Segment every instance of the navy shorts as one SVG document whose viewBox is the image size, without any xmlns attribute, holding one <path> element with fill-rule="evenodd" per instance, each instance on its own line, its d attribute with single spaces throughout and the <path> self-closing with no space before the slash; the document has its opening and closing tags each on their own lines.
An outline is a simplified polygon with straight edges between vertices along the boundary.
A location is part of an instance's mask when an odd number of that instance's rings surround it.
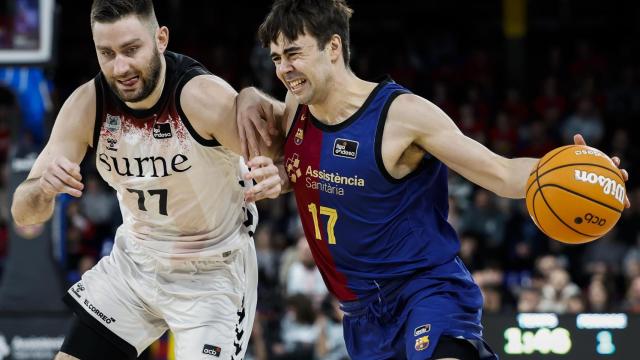
<svg viewBox="0 0 640 360">
<path fill-rule="evenodd" d="M 343 320 L 345 340 L 350 357 L 355 360 L 396 359 L 425 360 L 431 358 L 440 338 L 444 335 L 453 338 L 467 339 L 478 351 L 479 358 L 485 360 L 498 358 L 482 338 L 481 314 L 482 308 L 482 296 L 478 287 L 462 262 L 457 258 L 450 262 L 416 274 L 401 283 L 387 283 L 380 286 L 380 291 L 362 300 L 341 303 L 345 315 Z"/>
</svg>

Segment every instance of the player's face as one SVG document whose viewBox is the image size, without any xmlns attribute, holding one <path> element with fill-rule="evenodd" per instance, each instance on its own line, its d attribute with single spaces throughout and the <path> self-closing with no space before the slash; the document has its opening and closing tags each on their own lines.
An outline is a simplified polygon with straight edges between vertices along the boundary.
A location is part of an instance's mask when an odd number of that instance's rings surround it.
<svg viewBox="0 0 640 360">
<path fill-rule="evenodd" d="M 331 81 L 331 60 L 327 50 L 318 48 L 317 40 L 309 35 L 300 35 L 295 41 L 286 40 L 281 34 L 276 42 L 272 42 L 270 47 L 272 59 L 275 65 L 277 76 L 301 104 L 317 104 L 325 98 Z"/>
<path fill-rule="evenodd" d="M 162 52 L 164 48 L 157 40 L 167 28 L 152 30 L 149 24 L 132 15 L 121 19 L 113 23 L 102 23 L 96 22 L 93 27 L 93 36 L 100 68 L 112 89 L 120 99 L 126 102 L 139 102 L 148 97 L 154 90 L 160 77 Z"/>
</svg>

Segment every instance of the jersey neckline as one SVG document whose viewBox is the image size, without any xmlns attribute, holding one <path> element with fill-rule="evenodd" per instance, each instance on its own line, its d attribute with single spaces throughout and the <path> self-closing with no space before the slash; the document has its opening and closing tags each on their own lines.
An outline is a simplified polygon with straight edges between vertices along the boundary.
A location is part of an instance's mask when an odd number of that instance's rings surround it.
<svg viewBox="0 0 640 360">
<path fill-rule="evenodd" d="M 323 131 L 330 132 L 336 132 L 341 130 L 345 128 L 358 119 L 361 115 L 368 107 L 369 104 L 374 100 L 381 89 L 387 84 L 393 81 L 390 77 L 386 77 L 378 83 L 368 96 L 363 104 L 357 111 L 342 122 L 334 125 L 330 125 L 323 123 L 315 117 L 307 106 L 308 111 L 311 123 L 316 127 Z"/>
</svg>

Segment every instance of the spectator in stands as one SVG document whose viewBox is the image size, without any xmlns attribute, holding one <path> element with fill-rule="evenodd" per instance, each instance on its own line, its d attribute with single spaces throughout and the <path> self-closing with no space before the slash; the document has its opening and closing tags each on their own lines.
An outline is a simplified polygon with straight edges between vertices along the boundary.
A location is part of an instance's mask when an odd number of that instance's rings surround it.
<svg viewBox="0 0 640 360">
<path fill-rule="evenodd" d="M 312 359 L 315 350 L 314 346 L 319 336 L 319 328 L 315 325 L 316 315 L 310 298 L 302 294 L 298 294 L 291 296 L 287 299 L 287 311 L 281 322 L 281 342 L 274 345 L 273 351 L 275 360 L 281 360 Z"/>
<path fill-rule="evenodd" d="M 602 117 L 600 116 L 591 99 L 584 97 L 577 101 L 576 111 L 568 117 L 562 127 L 563 143 L 569 143 L 575 133 L 581 133 L 589 145 L 595 147 L 599 147 L 604 135 L 604 126 Z"/>
<path fill-rule="evenodd" d="M 567 309 L 568 301 L 571 297 L 580 294 L 580 290 L 578 286 L 571 281 L 569 274 L 565 269 L 557 268 L 551 271 L 547 284 L 542 289 L 542 298 L 539 306 L 539 310 L 545 312 L 565 313 Z"/>
<path fill-rule="evenodd" d="M 607 287 L 601 280 L 597 279 L 592 280 L 587 289 L 588 310 L 591 312 L 607 312 L 612 310 L 609 292 Z"/>
<path fill-rule="evenodd" d="M 640 276 L 639 276 L 632 279 L 629 286 L 626 297 L 626 301 L 623 307 L 623 310 L 632 313 L 636 314 L 640 314 Z"/>
<path fill-rule="evenodd" d="M 541 299 L 541 295 L 540 290 L 531 287 L 529 288 L 522 288 L 519 295 L 517 305 L 517 312 L 538 312 Z"/>
<path fill-rule="evenodd" d="M 297 260 L 292 263 L 288 272 L 286 286 L 286 295 L 290 296 L 298 294 L 303 294 L 310 298 L 314 304 L 319 306 L 322 300 L 326 296 L 328 292 L 321 275 L 315 263 L 306 238 L 303 236 L 299 238 L 296 246 L 297 250 Z"/>
<path fill-rule="evenodd" d="M 473 197 L 473 204 L 464 214 L 462 220 L 462 230 L 478 234 L 485 239 L 485 244 L 489 250 L 495 250 L 499 248 L 503 245 L 506 217 L 496 205 L 496 196 L 485 189 L 478 188 Z"/>
<path fill-rule="evenodd" d="M 329 294 L 323 301 L 320 313 L 316 320 L 316 326 L 318 327 L 319 333 L 315 347 L 315 360 L 347 360 L 349 359 L 343 333 L 342 324 L 342 319 L 344 315 L 337 300 Z"/>
</svg>

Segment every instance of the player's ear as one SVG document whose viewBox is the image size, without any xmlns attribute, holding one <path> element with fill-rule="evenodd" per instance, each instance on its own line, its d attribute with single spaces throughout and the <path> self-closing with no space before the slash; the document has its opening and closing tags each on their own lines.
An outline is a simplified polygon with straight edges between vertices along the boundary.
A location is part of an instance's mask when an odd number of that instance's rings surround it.
<svg viewBox="0 0 640 360">
<path fill-rule="evenodd" d="M 162 26 L 157 29 L 155 35 L 156 45 L 160 53 L 164 53 L 168 45 L 169 37 L 169 30 L 166 26 Z"/>
<path fill-rule="evenodd" d="M 334 34 L 330 39 L 328 45 L 328 50 L 330 53 L 331 62 L 334 63 L 339 60 L 342 56 L 342 42 L 341 38 L 338 34 Z"/>
</svg>

